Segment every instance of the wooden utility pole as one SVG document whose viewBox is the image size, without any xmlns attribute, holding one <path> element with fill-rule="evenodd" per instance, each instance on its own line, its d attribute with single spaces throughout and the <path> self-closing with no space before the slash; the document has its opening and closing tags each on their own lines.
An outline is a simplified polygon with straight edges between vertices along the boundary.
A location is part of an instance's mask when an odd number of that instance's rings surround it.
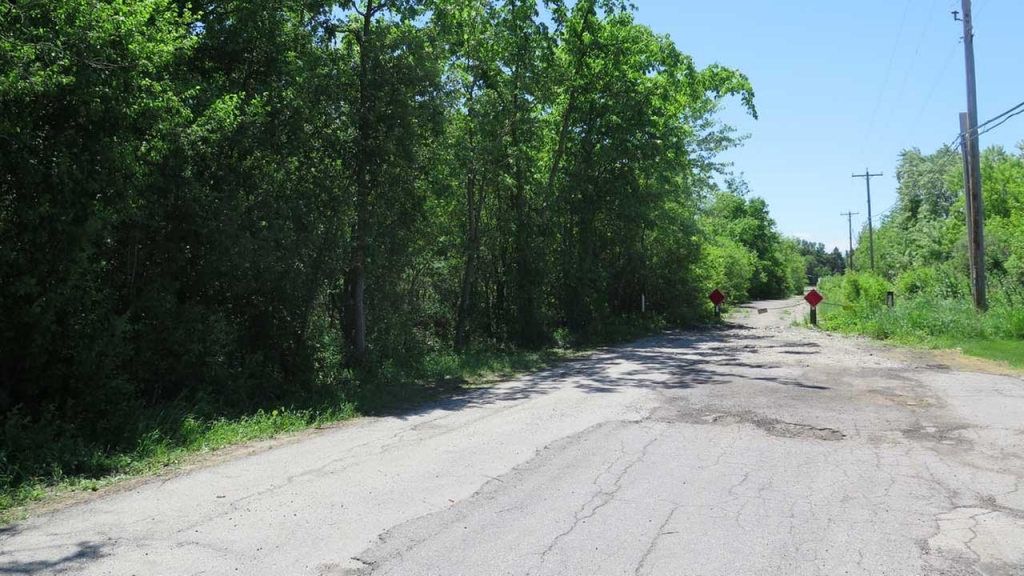
<svg viewBox="0 0 1024 576">
<path fill-rule="evenodd" d="M 848 266 L 850 270 L 854 269 L 853 249 L 852 236 L 852 215 L 859 215 L 859 213 L 847 212 L 840 215 L 848 217 L 849 239 Z"/>
<path fill-rule="evenodd" d="M 868 222 L 869 230 L 870 267 L 873 271 L 875 267 L 875 262 L 873 240 L 873 228 L 871 202 L 870 181 L 872 177 L 879 177 L 883 175 L 883 173 L 873 174 L 867 169 L 865 169 L 865 173 L 852 175 L 853 178 L 864 178 L 866 182 L 867 192 Z"/>
<path fill-rule="evenodd" d="M 975 307 L 980 310 L 987 310 L 986 277 L 986 265 L 984 243 L 984 218 L 980 161 L 980 150 L 978 128 L 977 96 L 973 41 L 972 0 L 962 0 L 962 15 L 968 107 L 966 131 L 962 129 L 962 135 L 966 145 L 966 162 L 969 174 L 965 177 L 968 214 L 968 241 L 970 254 L 972 290 Z"/>
<path fill-rule="evenodd" d="M 972 215 L 974 211 L 972 194 L 970 193 L 971 185 L 970 141 L 967 135 L 969 131 L 969 116 L 965 111 L 959 114 L 961 140 L 961 150 L 963 171 L 967 235 L 969 242 L 968 251 L 972 293 L 972 299 L 974 292 L 974 281 L 976 266 L 976 254 L 970 241 L 974 234 L 974 223 Z"/>
</svg>

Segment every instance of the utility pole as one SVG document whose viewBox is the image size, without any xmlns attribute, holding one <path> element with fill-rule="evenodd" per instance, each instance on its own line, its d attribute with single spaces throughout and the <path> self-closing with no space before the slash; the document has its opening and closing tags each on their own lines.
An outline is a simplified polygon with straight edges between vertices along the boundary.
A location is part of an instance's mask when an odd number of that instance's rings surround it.
<svg viewBox="0 0 1024 576">
<path fill-rule="evenodd" d="M 847 212 L 840 215 L 848 217 L 849 237 L 849 247 L 848 258 L 849 262 L 848 266 L 850 270 L 854 269 L 853 249 L 852 236 L 852 215 L 859 215 L 859 213 Z"/>
<path fill-rule="evenodd" d="M 870 266 L 873 271 L 875 267 L 875 262 L 873 240 L 873 228 L 871 202 L 870 181 L 872 177 L 879 177 L 883 175 L 883 173 L 873 174 L 867 169 L 865 169 L 865 173 L 852 175 L 853 178 L 864 178 L 866 182 L 867 192 L 868 221 L 869 229 Z"/>
<path fill-rule="evenodd" d="M 968 107 L 966 130 L 962 130 L 962 136 L 966 142 L 968 176 L 965 181 L 969 184 L 966 190 L 968 213 L 968 237 L 971 265 L 972 290 L 975 307 L 980 310 L 987 310 L 986 277 L 986 265 L 984 243 L 984 218 L 980 161 L 980 150 L 978 128 L 977 94 L 976 83 L 973 39 L 972 0 L 962 0 L 962 15 Z"/>
<path fill-rule="evenodd" d="M 973 248 L 974 228 L 973 214 L 974 210 L 973 200 L 971 192 L 971 162 L 970 141 L 967 135 L 969 131 L 969 115 L 962 111 L 959 115 L 961 139 L 961 150 L 963 169 L 966 221 L 967 227 L 969 266 L 972 294 L 972 299 L 975 292 L 974 279 L 976 275 L 976 253 Z"/>
</svg>

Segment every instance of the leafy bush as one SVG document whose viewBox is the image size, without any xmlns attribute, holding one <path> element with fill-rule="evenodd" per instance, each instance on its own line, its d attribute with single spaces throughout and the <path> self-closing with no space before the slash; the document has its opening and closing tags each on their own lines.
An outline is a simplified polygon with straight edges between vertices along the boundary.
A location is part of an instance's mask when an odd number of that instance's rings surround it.
<svg viewBox="0 0 1024 576">
<path fill-rule="evenodd" d="M 901 275 L 897 279 L 895 283 L 896 293 L 901 296 L 914 297 L 925 295 L 934 295 L 934 291 L 939 283 L 939 276 L 934 267 L 925 267 L 924 268 L 912 269 Z"/>
<path fill-rule="evenodd" d="M 705 267 L 708 273 L 709 289 L 717 288 L 723 292 L 730 303 L 742 303 L 749 299 L 748 293 L 750 289 L 756 263 L 756 257 L 751 251 L 739 243 L 728 238 L 717 238 L 714 242 L 705 247 L 704 254 Z"/>
<path fill-rule="evenodd" d="M 819 284 L 819 291 L 832 303 L 869 309 L 873 307 L 885 304 L 887 292 L 892 288 L 884 278 L 869 272 L 849 272 L 843 275 L 825 278 Z"/>
<path fill-rule="evenodd" d="M 1012 339 L 1020 339 L 1024 340 L 1024 307 L 1016 306 L 1001 305 L 992 308 L 986 315 L 988 323 L 990 335 L 996 337 Z"/>
<path fill-rule="evenodd" d="M 945 270 L 924 268 L 909 271 L 896 279 L 897 296 L 894 308 L 890 309 L 885 306 L 885 293 L 889 284 L 876 275 L 868 273 L 849 273 L 844 276 L 825 279 L 818 287 L 831 305 L 822 309 L 821 325 L 826 328 L 865 334 L 875 338 L 946 345 L 981 339 L 1024 339 L 1024 307 L 1009 304 L 995 292 L 990 310 L 984 313 L 978 312 L 967 298 L 943 296 L 961 281 Z"/>
</svg>

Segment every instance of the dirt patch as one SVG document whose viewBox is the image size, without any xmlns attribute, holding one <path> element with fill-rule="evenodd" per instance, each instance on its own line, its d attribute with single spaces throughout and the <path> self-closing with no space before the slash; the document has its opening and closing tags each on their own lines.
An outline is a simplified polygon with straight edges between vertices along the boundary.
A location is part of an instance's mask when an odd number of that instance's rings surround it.
<svg viewBox="0 0 1024 576">
<path fill-rule="evenodd" d="M 1021 377 L 1024 378 L 1024 370 L 1010 367 L 1007 363 L 965 355 L 961 351 L 954 349 L 942 349 L 938 350 L 920 349 L 886 348 L 886 354 L 916 367 L 934 370 L 948 370 L 989 374 Z"/>
</svg>

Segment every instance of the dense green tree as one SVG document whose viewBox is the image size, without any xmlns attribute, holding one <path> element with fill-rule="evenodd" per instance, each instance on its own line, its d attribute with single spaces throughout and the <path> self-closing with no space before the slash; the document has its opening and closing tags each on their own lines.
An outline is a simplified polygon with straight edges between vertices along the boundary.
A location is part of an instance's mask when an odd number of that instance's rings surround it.
<svg viewBox="0 0 1024 576">
<path fill-rule="evenodd" d="M 824 257 L 824 246 L 782 237 L 767 210 L 767 203 L 761 198 L 749 196 L 749 187 L 742 179 L 726 178 L 725 189 L 715 190 L 701 214 L 702 227 L 708 236 L 704 250 L 708 275 L 712 280 L 712 287 L 722 289 L 732 301 L 740 302 L 749 299 L 781 298 L 802 291 L 815 264 L 806 257 L 806 253 L 816 253 L 819 248 Z"/>
<path fill-rule="evenodd" d="M 796 251 L 796 247 L 785 244 L 768 212 L 767 203 L 760 197 L 747 197 L 747 185 L 740 180 L 728 180 L 726 190 L 716 192 L 706 215 L 706 226 L 713 235 L 733 240 L 749 251 L 752 257 L 753 271 L 745 296 L 753 299 L 776 298 L 788 295 L 798 288 L 802 289 L 805 279 L 794 284 L 788 272 L 787 258 Z"/>
<path fill-rule="evenodd" d="M 122 400 L 135 397 L 129 371 L 134 354 L 131 343 L 136 336 L 130 322 L 143 298 L 152 269 L 148 266 L 151 224 L 145 220 L 156 204 L 165 201 L 157 191 L 167 183 L 161 167 L 169 162 L 190 124 L 189 91 L 176 82 L 179 66 L 193 54 L 195 43 L 188 33 L 188 19 L 165 2 L 99 3 L 68 1 L 2 5 L 0 17 L 0 251 L 0 300 L 4 321 L 0 333 L 0 410 L 48 411 L 59 418 L 78 419 L 111 406 L 132 409 Z"/>
<path fill-rule="evenodd" d="M 565 324 L 578 330 L 605 316 L 636 311 L 649 286 L 667 287 L 669 283 L 652 275 L 669 274 L 679 285 L 692 274 L 700 249 L 693 241 L 695 194 L 689 175 L 697 168 L 705 134 L 697 131 L 699 122 L 714 111 L 718 99 L 728 95 L 740 95 L 752 110 L 749 84 L 741 74 L 717 67 L 700 70 L 668 40 L 633 22 L 631 13 L 617 2 L 578 2 L 570 11 L 556 12 L 558 45 L 556 74 L 564 78 L 554 102 L 555 138 L 551 152 L 548 185 L 554 198 L 559 244 L 555 284 Z M 672 305 L 694 298 L 676 299 L 665 293 L 652 293 L 646 298 L 654 309 L 670 313 Z M 652 238 L 660 242 L 652 247 L 673 246 L 676 255 L 660 254 L 662 266 L 651 268 Z"/>
<path fill-rule="evenodd" d="M 721 103 L 732 97 L 754 115 L 752 86 L 742 73 L 717 65 L 699 69 L 671 40 L 636 22 L 628 4 L 611 0 L 377 0 L 317 1 L 43 0 L 0 4 L 0 312 L 5 320 L 0 331 L 0 481 L 14 482 L 53 467 L 71 473 L 99 465 L 87 455 L 138 446 L 142 438 L 177 434 L 192 413 L 211 418 L 318 398 L 395 401 L 433 355 L 479 346 L 541 346 L 554 340 L 599 338 L 624 322 L 689 321 L 706 313 L 705 290 L 719 281 L 744 298 L 778 296 L 792 290 L 793 247 L 779 236 L 762 200 L 715 188 L 725 169 L 716 156 L 742 140 L 717 118 Z"/>
<path fill-rule="evenodd" d="M 903 152 L 897 172 L 899 201 L 891 212 L 885 215 L 875 232 L 876 271 L 906 293 L 921 294 L 940 299 L 965 299 L 969 297 L 967 242 L 962 160 L 953 149 L 945 148 L 926 156 L 915 149 Z M 990 299 L 996 307 L 1024 305 L 1024 212 L 1024 153 L 1015 154 L 995 146 L 982 152 L 982 183 L 984 205 L 986 254 Z M 866 270 L 870 267 L 866 229 L 861 235 L 855 258 L 858 269 Z"/>
</svg>

